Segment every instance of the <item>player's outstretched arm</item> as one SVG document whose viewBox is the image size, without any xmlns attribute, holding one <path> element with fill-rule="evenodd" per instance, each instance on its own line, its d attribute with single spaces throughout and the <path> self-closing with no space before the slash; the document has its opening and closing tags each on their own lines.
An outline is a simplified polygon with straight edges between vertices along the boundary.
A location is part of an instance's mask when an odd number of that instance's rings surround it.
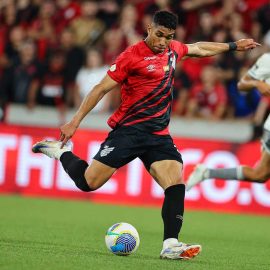
<svg viewBox="0 0 270 270">
<path fill-rule="evenodd" d="M 258 80 L 253 78 L 247 74 L 245 74 L 240 80 L 237 85 L 239 90 L 242 91 L 247 91 L 251 90 L 255 88 L 258 89 L 261 94 L 266 96 L 270 96 L 270 85 L 265 82 Z"/>
<path fill-rule="evenodd" d="M 60 139 L 63 143 L 62 142 L 62 146 L 72 137 L 79 126 L 81 122 L 84 118 L 96 105 L 103 97 L 103 96 L 114 88 L 118 83 L 112 79 L 107 75 L 101 80 L 101 82 L 94 87 L 83 100 L 79 108 L 73 117 L 72 120 L 60 127 L 61 135 L 60 134 Z"/>
<path fill-rule="evenodd" d="M 233 42 L 226 43 L 208 42 L 199 42 L 192 44 L 187 44 L 188 50 L 187 56 L 194 57 L 206 57 L 216 55 L 224 52 L 236 50 L 239 51 L 246 51 L 250 49 L 256 48 L 256 47 L 261 45 L 252 39 L 240 39 L 240 40 Z"/>
</svg>

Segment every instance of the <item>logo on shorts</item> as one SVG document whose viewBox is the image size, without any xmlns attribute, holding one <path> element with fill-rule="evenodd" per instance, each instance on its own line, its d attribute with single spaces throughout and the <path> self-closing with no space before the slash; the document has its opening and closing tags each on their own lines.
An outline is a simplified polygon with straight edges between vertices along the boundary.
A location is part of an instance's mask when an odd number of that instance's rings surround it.
<svg viewBox="0 0 270 270">
<path fill-rule="evenodd" d="M 175 144 L 174 146 L 176 149 L 179 154 L 180 152 L 176 146 Z"/>
<path fill-rule="evenodd" d="M 111 152 L 113 151 L 115 147 L 110 147 L 106 145 L 105 145 L 103 150 L 100 152 L 100 156 L 102 157 L 106 156 Z"/>
<path fill-rule="evenodd" d="M 183 221 L 183 216 L 179 215 L 176 215 L 176 218 L 182 221 Z"/>
</svg>

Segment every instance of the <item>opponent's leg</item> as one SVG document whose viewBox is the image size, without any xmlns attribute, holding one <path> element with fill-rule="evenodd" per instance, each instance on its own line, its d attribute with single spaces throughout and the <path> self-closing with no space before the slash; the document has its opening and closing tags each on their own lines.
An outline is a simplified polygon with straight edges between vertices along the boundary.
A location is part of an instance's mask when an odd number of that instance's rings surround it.
<svg viewBox="0 0 270 270">
<path fill-rule="evenodd" d="M 248 166 L 244 166 L 242 167 L 243 175 L 242 179 L 252 182 L 265 183 L 269 178 L 270 180 L 270 155 L 268 152 L 264 151 L 263 150 L 262 155 L 260 161 L 258 162 L 254 168 Z"/>
<path fill-rule="evenodd" d="M 239 166 L 235 168 L 219 169 L 210 169 L 206 167 L 206 166 L 202 164 L 198 164 L 188 178 L 186 185 L 186 190 L 188 191 L 194 186 L 198 184 L 206 179 L 216 178 L 223 179 L 243 179 L 243 175 L 242 166 Z"/>
<path fill-rule="evenodd" d="M 152 176 L 160 185 L 165 191 L 165 196 L 162 209 L 162 215 L 164 226 L 163 248 L 161 252 L 160 257 L 166 259 L 190 259 L 194 257 L 200 253 L 201 249 L 201 245 L 188 245 L 178 241 L 178 236 L 182 226 L 184 209 L 185 186 L 181 176 L 182 168 L 182 164 L 175 160 L 164 160 L 162 161 L 157 161 L 152 164 L 149 171 Z"/>
<path fill-rule="evenodd" d="M 210 169 L 201 164 L 197 165 L 193 172 L 190 175 L 187 181 L 186 191 L 190 190 L 192 187 L 206 179 L 210 179 L 214 178 L 228 180 L 241 180 L 251 182 L 265 183 L 270 177 L 270 156 L 268 152 L 264 151 L 263 150 L 262 155 L 260 160 L 255 167 L 245 166 L 241 165 L 234 168 L 216 169 Z"/>
</svg>

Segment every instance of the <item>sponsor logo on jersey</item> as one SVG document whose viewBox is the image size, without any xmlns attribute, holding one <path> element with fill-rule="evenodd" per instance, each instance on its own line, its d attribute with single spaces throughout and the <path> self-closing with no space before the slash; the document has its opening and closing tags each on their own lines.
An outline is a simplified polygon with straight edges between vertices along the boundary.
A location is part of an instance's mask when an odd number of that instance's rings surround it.
<svg viewBox="0 0 270 270">
<path fill-rule="evenodd" d="M 110 67 L 110 71 L 113 72 L 116 70 L 116 64 L 114 64 Z"/>
<path fill-rule="evenodd" d="M 156 59 L 156 56 L 151 56 L 149 57 L 144 57 L 144 61 L 145 59 L 147 61 Z"/>
<path fill-rule="evenodd" d="M 115 147 L 110 147 L 106 145 L 105 145 L 103 150 L 100 152 L 100 156 L 102 157 L 106 156 L 113 151 Z"/>
</svg>

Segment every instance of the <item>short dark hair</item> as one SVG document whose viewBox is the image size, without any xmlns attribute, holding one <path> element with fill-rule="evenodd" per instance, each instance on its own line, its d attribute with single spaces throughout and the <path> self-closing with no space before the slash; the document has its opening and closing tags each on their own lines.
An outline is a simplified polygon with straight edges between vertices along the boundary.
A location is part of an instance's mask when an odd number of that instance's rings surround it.
<svg viewBox="0 0 270 270">
<path fill-rule="evenodd" d="M 158 11 L 154 14 L 153 19 L 153 23 L 157 25 L 166 27 L 166 28 L 175 30 L 177 26 L 178 21 L 178 17 L 174 14 L 170 12 L 166 11 L 162 10 L 164 11 Z"/>
</svg>

